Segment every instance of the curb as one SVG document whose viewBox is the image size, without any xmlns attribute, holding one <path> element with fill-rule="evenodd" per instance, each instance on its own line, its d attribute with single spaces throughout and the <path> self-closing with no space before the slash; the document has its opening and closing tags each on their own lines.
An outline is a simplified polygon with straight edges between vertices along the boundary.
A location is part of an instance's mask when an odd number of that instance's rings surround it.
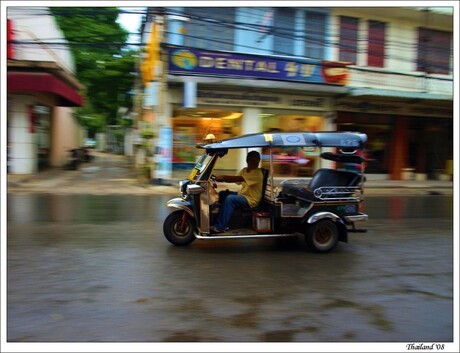
<svg viewBox="0 0 460 353">
<path fill-rule="evenodd" d="M 80 177 L 90 168 L 97 164 L 89 164 L 84 168 L 73 171 L 56 168 L 34 174 L 21 175 L 15 174 L 6 174 L 7 181 L 7 193 L 23 192 L 42 193 L 76 193 L 89 194 L 102 192 L 95 183 L 88 183 Z M 111 160 L 110 166 L 121 166 L 126 169 L 126 177 L 120 182 L 114 180 L 112 189 L 103 181 L 106 179 L 100 179 L 104 184 L 104 194 L 137 194 L 141 193 L 148 194 L 179 194 L 179 181 L 185 179 L 180 174 L 167 178 L 140 179 L 131 168 L 126 168 L 126 158 L 118 157 Z M 454 191 L 454 185 L 453 181 L 426 180 L 422 181 L 410 180 L 368 180 L 364 183 L 364 197 L 375 195 L 452 195 Z M 219 183 L 219 189 L 225 188 L 239 190 L 237 184 L 225 183 Z M 287 178 L 275 178 L 275 186 L 279 186 L 280 182 Z M 73 188 L 74 184 L 78 185 L 78 189 Z M 105 163 L 104 158 L 100 158 Z"/>
</svg>

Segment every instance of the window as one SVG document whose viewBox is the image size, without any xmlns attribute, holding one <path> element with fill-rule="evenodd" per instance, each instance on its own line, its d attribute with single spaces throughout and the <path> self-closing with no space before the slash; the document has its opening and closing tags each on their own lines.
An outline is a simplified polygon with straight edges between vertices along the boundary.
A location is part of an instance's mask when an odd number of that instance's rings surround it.
<svg viewBox="0 0 460 353">
<path fill-rule="evenodd" d="M 315 12 L 309 11 L 305 11 L 305 56 L 309 58 L 318 59 L 323 59 L 324 57 L 325 40 L 326 26 L 326 15 L 322 13 Z"/>
<path fill-rule="evenodd" d="M 420 27 L 418 31 L 418 46 L 417 67 L 417 71 L 420 71 L 428 73 L 441 74 L 450 74 L 451 43 L 452 34 L 448 32 L 436 30 Z"/>
<path fill-rule="evenodd" d="M 186 9 L 184 15 L 189 17 L 190 21 L 186 25 L 186 31 L 183 45 L 187 46 L 211 50 L 226 50 L 230 51 L 234 49 L 234 32 L 235 8 L 223 7 L 206 8 L 196 7 L 191 7 Z"/>
<path fill-rule="evenodd" d="M 276 8 L 273 24 L 274 42 L 274 53 L 278 54 L 289 55 L 293 55 L 294 53 L 295 22 L 295 9 L 287 8 Z"/>
<path fill-rule="evenodd" d="M 385 23 L 372 20 L 368 22 L 368 43 L 367 64 L 368 66 L 382 68 L 384 67 L 385 51 L 385 31 L 386 27 Z"/>
<path fill-rule="evenodd" d="M 350 62 L 355 64 L 357 59 L 357 53 L 358 31 L 358 24 L 359 20 L 356 18 L 345 16 L 340 16 L 340 23 L 339 46 L 339 60 L 342 61 Z"/>
</svg>

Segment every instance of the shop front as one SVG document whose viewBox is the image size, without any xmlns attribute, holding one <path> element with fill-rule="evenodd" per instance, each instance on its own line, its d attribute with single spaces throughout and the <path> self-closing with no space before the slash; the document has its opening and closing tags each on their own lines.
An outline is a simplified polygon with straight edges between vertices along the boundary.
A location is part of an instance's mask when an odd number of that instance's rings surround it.
<svg viewBox="0 0 460 353">
<path fill-rule="evenodd" d="M 17 174 L 31 174 L 41 171 L 46 168 L 59 166 L 64 163 L 69 148 L 78 146 L 80 129 L 73 116 L 72 107 L 82 106 L 84 100 L 77 91 L 83 87 L 72 75 L 64 73 L 55 63 L 32 61 L 8 60 L 7 85 L 7 159 L 8 173 Z"/>
<path fill-rule="evenodd" d="M 197 106 L 193 108 L 183 108 L 180 103 L 181 97 L 180 87 L 176 92 L 172 91 L 171 98 L 176 97 L 176 102 L 172 101 L 173 107 L 172 127 L 173 133 L 173 169 L 188 169 L 194 164 L 201 152 L 195 145 L 204 143 L 206 138 L 211 134 L 218 140 L 229 138 L 244 134 L 264 132 L 322 131 L 334 129 L 332 122 L 333 99 L 329 97 L 309 95 L 296 95 L 285 93 L 278 93 L 267 91 L 242 90 L 238 91 L 209 89 L 209 88 L 198 89 L 197 96 Z M 276 172 L 282 175 L 291 175 L 295 176 L 310 175 L 317 162 L 317 156 L 314 151 L 304 151 L 298 148 L 286 148 L 275 152 L 274 157 Z M 233 172 L 239 169 L 244 162 L 245 155 L 241 155 L 239 150 L 229 151 L 230 158 L 226 158 L 225 165 L 216 165 L 219 170 Z M 267 164 L 269 156 L 267 151 L 261 150 L 262 158 L 262 165 Z"/>
<path fill-rule="evenodd" d="M 346 94 L 347 70 L 342 63 L 334 63 L 311 59 L 200 50 L 186 47 L 168 46 L 166 50 L 168 58 L 168 102 L 173 133 L 173 154 L 172 161 L 174 170 L 187 167 L 194 163 L 200 151 L 195 148 L 207 135 L 212 134 L 219 140 L 245 134 L 275 131 L 335 131 L 334 119 L 335 115 L 334 100 L 336 96 Z M 282 174 L 303 175 L 310 173 L 318 157 L 311 151 L 286 150 L 278 151 L 275 157 L 277 167 Z M 226 165 L 216 165 L 221 170 L 235 171 L 245 165 L 245 151 L 229 151 L 230 158 L 226 158 Z M 264 159 L 268 158 L 265 151 L 260 151 Z M 193 87 L 191 98 L 189 87 Z"/>
<path fill-rule="evenodd" d="M 444 101 L 437 102 L 414 100 L 380 100 L 365 98 L 347 98 L 337 101 L 337 118 L 336 122 L 338 131 L 356 130 L 365 132 L 368 136 L 368 143 L 365 153 L 369 161 L 366 169 L 368 173 L 395 180 L 406 179 L 448 179 L 452 177 L 453 143 L 453 135 L 452 102 Z"/>
</svg>

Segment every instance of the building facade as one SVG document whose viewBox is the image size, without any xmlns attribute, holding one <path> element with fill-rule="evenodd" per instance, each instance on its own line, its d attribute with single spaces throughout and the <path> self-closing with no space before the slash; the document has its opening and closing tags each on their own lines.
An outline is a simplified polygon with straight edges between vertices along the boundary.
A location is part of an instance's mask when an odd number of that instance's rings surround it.
<svg viewBox="0 0 460 353">
<path fill-rule="evenodd" d="M 79 146 L 82 138 L 82 130 L 73 115 L 73 108 L 83 104 L 83 100 L 78 91 L 83 88 L 74 75 L 75 69 L 72 57 L 63 35 L 46 7 L 8 7 L 7 12 L 8 31 L 7 56 L 7 135 L 8 173 L 19 174 L 32 174 L 50 166 L 62 166 L 66 161 L 68 150 Z M 52 45 L 49 41 L 54 41 L 58 44 Z"/>
<path fill-rule="evenodd" d="M 219 139 L 247 133 L 266 131 L 312 131 L 355 130 L 369 134 L 369 171 L 385 178 L 402 179 L 410 171 L 422 178 L 448 173 L 452 158 L 452 16 L 449 12 L 414 8 L 243 8 L 220 7 L 214 8 L 151 8 L 145 20 L 162 24 L 162 58 L 148 96 L 156 98 L 153 116 L 173 140 L 164 146 L 175 167 L 195 162 L 197 152 L 195 146 L 210 132 Z M 317 156 L 304 154 L 300 151 L 280 151 L 279 172 L 297 175 L 310 170 L 301 161 L 307 160 L 309 168 L 315 166 Z M 239 154 L 220 168 L 236 170 L 244 164 L 244 155 Z M 440 55 L 430 55 L 435 48 Z"/>
<path fill-rule="evenodd" d="M 423 179 L 452 178 L 453 144 L 453 18 L 449 8 L 361 8 L 333 9 L 332 16 L 339 44 L 335 49 L 335 58 L 349 61 L 349 93 L 337 100 L 337 130 L 355 129 L 365 131 L 369 136 L 368 150 L 368 172 L 386 174 L 390 179 L 412 178 Z"/>
</svg>

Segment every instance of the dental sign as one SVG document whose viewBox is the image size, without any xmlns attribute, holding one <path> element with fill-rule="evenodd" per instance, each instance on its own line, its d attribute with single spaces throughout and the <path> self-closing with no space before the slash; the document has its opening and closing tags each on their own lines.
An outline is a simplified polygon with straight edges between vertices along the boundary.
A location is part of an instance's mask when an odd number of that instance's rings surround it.
<svg viewBox="0 0 460 353">
<path fill-rule="evenodd" d="M 168 56 L 169 66 L 168 71 L 170 74 L 216 76 L 222 77 L 255 78 L 313 83 L 345 84 L 348 76 L 347 69 L 343 63 L 339 63 L 323 62 L 319 60 L 296 58 L 296 60 L 290 60 L 283 58 L 210 51 L 182 47 L 178 48 L 168 47 Z"/>
</svg>

